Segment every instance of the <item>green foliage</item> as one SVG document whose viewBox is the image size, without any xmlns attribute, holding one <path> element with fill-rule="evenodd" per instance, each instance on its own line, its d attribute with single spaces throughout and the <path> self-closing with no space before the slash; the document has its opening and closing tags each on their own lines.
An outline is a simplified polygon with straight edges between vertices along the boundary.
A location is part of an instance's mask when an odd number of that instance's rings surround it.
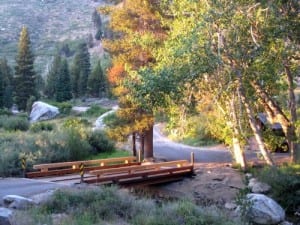
<svg viewBox="0 0 300 225">
<path fill-rule="evenodd" d="M 5 58 L 4 59 L 0 59 L 0 109 L 4 107 L 6 108 L 10 108 L 12 106 L 13 102 L 13 86 L 12 88 L 13 83 L 13 79 L 11 71 L 11 68 L 8 66 L 7 61 Z"/>
<path fill-rule="evenodd" d="M 58 162 L 76 160 L 82 160 L 88 158 L 93 152 L 93 147 L 88 143 L 87 134 L 83 133 L 75 128 L 67 128 L 69 129 L 57 130 L 54 132 L 20 132 L 16 133 L 8 132 L 10 133 L 1 132 L 0 139 L 0 176 L 7 176 L 20 175 L 22 170 L 21 165 L 20 158 L 25 157 L 27 161 L 27 170 L 32 170 L 32 164 L 45 163 Z"/>
<path fill-rule="evenodd" d="M 38 133 L 42 131 L 53 131 L 55 129 L 55 125 L 51 123 L 43 122 L 38 122 L 31 124 L 30 129 L 30 131 L 34 133 Z"/>
<path fill-rule="evenodd" d="M 77 53 L 74 58 L 73 63 L 71 70 L 72 90 L 74 97 L 83 96 L 87 93 L 87 89 L 88 77 L 89 77 L 91 72 L 90 55 L 88 51 L 87 44 L 85 43 L 80 43 L 78 47 Z"/>
<path fill-rule="evenodd" d="M 105 77 L 101 66 L 101 62 L 99 60 L 96 66 L 92 72 L 88 79 L 88 84 L 87 82 L 88 88 L 88 92 L 91 96 L 96 97 L 105 97 L 107 92 L 107 82 L 106 77 Z"/>
<path fill-rule="evenodd" d="M 36 75 L 34 71 L 34 58 L 33 54 L 31 50 L 31 44 L 27 28 L 23 26 L 20 36 L 19 42 L 18 53 L 16 59 L 16 63 L 14 81 L 15 101 L 18 106 L 18 108 L 22 110 L 26 110 L 27 103 L 28 99 L 32 96 L 37 96 L 35 84 L 35 77 Z"/>
<path fill-rule="evenodd" d="M 266 167 L 262 169 L 258 169 L 254 171 L 255 175 L 260 180 L 267 183 L 271 186 L 271 191 L 270 195 L 275 200 L 285 209 L 287 213 L 291 213 L 295 212 L 300 204 L 300 192 L 299 194 L 300 186 L 300 175 L 299 177 L 300 167 L 298 163 L 294 165 L 286 165 L 278 167 L 279 168 L 273 167 Z"/>
<path fill-rule="evenodd" d="M 97 105 L 92 105 L 84 114 L 84 116 L 93 117 L 98 117 L 102 115 L 103 114 L 109 110 L 104 108 L 103 108 Z"/>
<path fill-rule="evenodd" d="M 69 115 L 71 111 L 72 107 L 72 104 L 68 102 L 51 102 L 51 104 L 59 108 L 59 112 L 63 114 L 64 115 Z"/>
<path fill-rule="evenodd" d="M 282 148 L 282 151 L 288 151 L 288 146 L 286 145 L 285 147 L 283 144 L 286 140 L 284 136 L 282 134 L 281 136 L 276 134 L 276 131 L 274 131 L 270 128 L 266 128 L 262 133 L 263 134 L 264 142 L 266 146 L 269 151 L 274 152 L 281 148 Z"/>
<path fill-rule="evenodd" d="M 61 102 L 63 102 L 72 99 L 71 87 L 71 83 L 68 65 L 66 58 L 63 60 L 62 61 L 59 70 L 58 76 L 56 82 L 56 89 L 55 87 L 56 92 L 55 95 L 56 101 Z"/>
<path fill-rule="evenodd" d="M 89 136 L 88 140 L 89 144 L 93 147 L 94 151 L 98 153 L 103 152 L 111 152 L 113 151 L 115 147 L 113 142 L 110 140 L 108 138 L 104 132 L 100 131 L 93 131 Z"/>
<path fill-rule="evenodd" d="M 44 91 L 45 95 L 49 98 L 54 99 L 54 98 L 56 91 L 58 77 L 60 66 L 61 68 L 61 58 L 58 54 L 55 56 L 49 71 L 47 75 L 46 82 L 46 86 Z"/>
<path fill-rule="evenodd" d="M 91 145 L 89 145 L 89 144 L 81 129 L 79 129 L 79 130 L 74 127 L 67 129 L 64 131 L 66 135 L 66 150 L 70 151 L 69 152 L 69 159 L 72 160 L 78 160 L 86 158 L 91 153 L 92 149 Z"/>
<path fill-rule="evenodd" d="M 21 131 L 25 131 L 29 129 L 29 122 L 27 118 L 26 117 L 16 116 L 8 116 L 2 115 L 4 116 L 0 116 L 0 129 L 1 127 L 5 130 L 10 131 L 17 131 L 17 130 Z"/>
<path fill-rule="evenodd" d="M 102 186 L 101 188 L 89 190 L 82 190 L 68 189 L 56 191 L 52 198 L 41 206 L 38 210 L 32 209 L 27 211 L 30 217 L 31 213 L 35 213 L 40 221 L 46 221 L 49 215 L 55 213 L 65 213 L 69 216 L 61 222 L 62 225 L 71 224 L 98 224 L 107 223 L 118 224 L 118 221 L 128 224 L 137 225 L 179 225 L 183 224 L 190 225 L 229 225 L 240 224 L 239 221 L 235 222 L 228 218 L 217 208 L 200 208 L 190 202 L 186 201 L 164 202 L 160 205 L 156 204 L 154 200 L 142 198 L 137 198 L 113 186 L 109 187 Z"/>
<path fill-rule="evenodd" d="M 4 115 L 9 116 L 13 115 L 12 114 L 12 112 L 7 109 L 0 109 L 0 116 Z"/>
</svg>

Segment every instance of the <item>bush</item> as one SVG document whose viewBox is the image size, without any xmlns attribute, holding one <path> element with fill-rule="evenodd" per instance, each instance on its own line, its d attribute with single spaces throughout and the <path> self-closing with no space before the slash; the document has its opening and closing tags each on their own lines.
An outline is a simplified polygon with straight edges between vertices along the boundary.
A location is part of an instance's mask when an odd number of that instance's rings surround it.
<svg viewBox="0 0 300 225">
<path fill-rule="evenodd" d="M 106 136 L 104 132 L 100 131 L 95 131 L 91 133 L 88 139 L 89 144 L 92 146 L 97 153 L 104 152 L 111 152 L 113 151 L 115 147 L 113 142 Z"/>
<path fill-rule="evenodd" d="M 189 225 L 227 225 L 242 224 L 238 221 L 234 222 L 228 218 L 217 208 L 200 208 L 191 202 L 187 201 L 164 202 L 158 205 L 154 200 L 142 198 L 138 199 L 127 192 L 120 190 L 115 187 L 106 187 L 102 186 L 101 188 L 86 190 L 79 190 L 71 189 L 59 190 L 54 193 L 54 196 L 40 207 L 27 211 L 27 215 L 22 213 L 23 217 L 19 217 L 23 221 L 27 221 L 26 217 L 37 218 L 29 224 L 38 224 L 38 221 L 47 221 L 48 216 L 54 213 L 65 213 L 69 216 L 59 223 L 63 225 L 72 224 L 119 224 L 118 221 L 122 221 L 122 224 L 143 225 L 180 225 L 184 224 Z"/>
<path fill-rule="evenodd" d="M 67 136 L 66 137 L 66 151 L 67 149 L 70 153 L 69 158 L 71 160 L 78 160 L 86 158 L 91 152 L 92 151 L 92 147 L 90 146 L 88 142 L 82 135 L 79 130 L 73 129 L 68 129 L 66 130 L 65 131 Z"/>
<path fill-rule="evenodd" d="M 11 116 L 12 114 L 13 113 L 9 110 L 4 108 L 5 109 L 0 109 L 0 117 L 2 115 Z"/>
<path fill-rule="evenodd" d="M 299 194 L 300 186 L 300 176 L 296 174 L 300 172 L 300 168 L 295 168 L 291 166 L 286 165 L 278 168 L 274 167 L 265 167 L 264 169 L 255 171 L 257 177 L 262 181 L 268 183 L 271 187 L 271 197 L 275 199 L 286 211 L 287 213 L 291 213 L 295 212 L 300 204 L 300 192 Z"/>
<path fill-rule="evenodd" d="M 44 122 L 39 122 L 32 124 L 30 127 L 30 131 L 35 132 L 33 133 L 37 133 L 43 131 L 50 131 L 54 130 L 55 126 L 55 125 L 50 123 Z"/>
<path fill-rule="evenodd" d="M 27 118 L 26 117 L 16 116 L 0 116 L 0 127 L 4 128 L 6 130 L 11 131 L 15 131 L 19 130 L 21 131 L 25 131 L 29 129 L 29 122 Z"/>
<path fill-rule="evenodd" d="M 49 103 L 59 108 L 59 112 L 64 115 L 69 115 L 71 111 L 72 107 L 72 104 L 68 102 L 51 102 L 53 103 Z"/>
<path fill-rule="evenodd" d="M 102 115 L 103 114 L 108 111 L 108 110 L 96 105 L 92 105 L 91 108 L 90 108 L 83 114 L 86 116 L 93 116 L 97 117 L 96 116 L 98 117 Z"/>
</svg>

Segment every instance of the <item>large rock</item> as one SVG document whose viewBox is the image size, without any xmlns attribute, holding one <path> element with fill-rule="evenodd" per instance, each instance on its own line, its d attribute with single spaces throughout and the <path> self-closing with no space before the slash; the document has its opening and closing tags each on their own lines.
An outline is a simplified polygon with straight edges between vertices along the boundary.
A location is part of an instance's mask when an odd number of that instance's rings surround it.
<svg viewBox="0 0 300 225">
<path fill-rule="evenodd" d="M 30 120 L 31 122 L 35 122 L 44 120 L 48 120 L 53 118 L 59 114 L 59 109 L 56 107 L 40 101 L 36 101 L 32 106 L 32 109 L 30 115 Z"/>
<path fill-rule="evenodd" d="M 25 209 L 33 205 L 34 205 L 34 201 L 31 199 L 25 198 L 21 196 L 15 195 L 7 195 L 3 197 L 3 200 L 4 206 L 15 209 Z"/>
<path fill-rule="evenodd" d="M 10 223 L 12 216 L 13 213 L 12 210 L 5 208 L 0 208 L 0 225 L 11 225 L 11 221 Z"/>
<path fill-rule="evenodd" d="M 247 198 L 251 203 L 249 208 L 247 212 L 247 216 L 248 216 L 250 221 L 259 224 L 267 224 L 269 225 L 274 224 L 278 224 L 283 221 L 285 220 L 285 212 L 279 204 L 277 203 L 272 199 L 262 194 L 247 194 Z"/>
</svg>

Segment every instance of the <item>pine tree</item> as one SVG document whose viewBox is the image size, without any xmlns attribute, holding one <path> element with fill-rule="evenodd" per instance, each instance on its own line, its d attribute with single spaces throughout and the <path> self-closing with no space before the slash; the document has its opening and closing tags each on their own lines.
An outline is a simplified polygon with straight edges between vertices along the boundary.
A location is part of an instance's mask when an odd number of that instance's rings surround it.
<svg viewBox="0 0 300 225">
<path fill-rule="evenodd" d="M 79 86 L 80 69 L 80 59 L 78 53 L 74 58 L 72 67 L 71 68 L 71 89 L 73 94 L 75 98 L 78 97 L 79 97 L 79 89 L 78 84 Z"/>
<path fill-rule="evenodd" d="M 45 93 L 48 98 L 54 98 L 56 93 L 56 89 L 57 83 L 58 75 L 61 65 L 61 58 L 59 54 L 58 53 L 55 57 L 50 69 L 50 70 L 47 76 L 47 81 L 45 89 Z"/>
<path fill-rule="evenodd" d="M 4 76 L 1 70 L 0 71 L 0 109 L 4 107 L 4 91 L 5 87 L 4 82 Z"/>
<path fill-rule="evenodd" d="M 85 43 L 81 43 L 78 48 L 78 52 L 75 57 L 73 62 L 72 73 L 72 89 L 74 96 L 78 97 L 79 96 L 83 96 L 86 94 L 87 90 L 87 86 L 88 78 L 90 74 L 90 66 L 91 68 L 90 59 L 90 55 L 88 51 L 87 44 Z"/>
<path fill-rule="evenodd" d="M 71 86 L 69 70 L 67 60 L 65 59 L 63 60 L 62 61 L 59 70 L 57 82 L 56 87 L 56 101 L 61 102 L 69 100 L 72 98 L 71 90 Z"/>
<path fill-rule="evenodd" d="M 95 39 L 100 40 L 102 36 L 102 22 L 101 17 L 96 9 L 95 9 L 92 15 L 92 20 L 96 29 Z"/>
<path fill-rule="evenodd" d="M 3 105 L 5 108 L 9 108 L 12 107 L 13 103 L 13 79 L 11 69 L 7 63 L 7 61 L 4 57 L 4 59 L 0 59 L 0 72 L 2 76 L 3 82 L 3 86 L 1 86 L 1 88 L 0 93 L 2 90 L 3 94 Z"/>
<path fill-rule="evenodd" d="M 96 97 L 104 97 L 106 92 L 106 88 L 107 84 L 106 79 L 103 72 L 100 61 L 99 60 L 96 66 L 89 77 L 88 82 L 88 92 L 91 96 Z"/>
<path fill-rule="evenodd" d="M 34 65 L 34 58 L 33 54 L 31 50 L 31 44 L 27 28 L 23 26 L 20 36 L 18 48 L 18 53 L 16 58 L 15 77 L 14 81 L 15 87 L 14 86 L 15 94 L 15 101 L 19 108 L 19 109 L 24 110 L 26 109 L 27 102 L 31 96 L 36 96 L 35 78 Z"/>
</svg>

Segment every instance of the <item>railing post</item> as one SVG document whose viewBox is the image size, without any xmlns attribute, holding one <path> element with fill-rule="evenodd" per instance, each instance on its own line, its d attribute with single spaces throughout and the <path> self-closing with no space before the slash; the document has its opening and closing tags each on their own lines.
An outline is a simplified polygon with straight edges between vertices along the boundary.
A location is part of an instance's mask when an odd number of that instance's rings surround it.
<svg viewBox="0 0 300 225">
<path fill-rule="evenodd" d="M 138 151 L 138 162 L 141 163 L 142 161 L 142 156 L 141 152 L 143 151 L 139 150 Z"/>
<path fill-rule="evenodd" d="M 191 152 L 191 163 L 194 168 L 194 166 L 195 158 L 194 153 L 195 152 Z"/>
<path fill-rule="evenodd" d="M 81 163 L 79 168 L 80 170 L 80 183 L 83 183 L 84 181 L 84 165 L 85 164 Z"/>
<path fill-rule="evenodd" d="M 26 159 L 27 158 L 23 157 L 21 159 L 21 164 L 23 172 L 23 177 L 26 177 Z"/>
</svg>

